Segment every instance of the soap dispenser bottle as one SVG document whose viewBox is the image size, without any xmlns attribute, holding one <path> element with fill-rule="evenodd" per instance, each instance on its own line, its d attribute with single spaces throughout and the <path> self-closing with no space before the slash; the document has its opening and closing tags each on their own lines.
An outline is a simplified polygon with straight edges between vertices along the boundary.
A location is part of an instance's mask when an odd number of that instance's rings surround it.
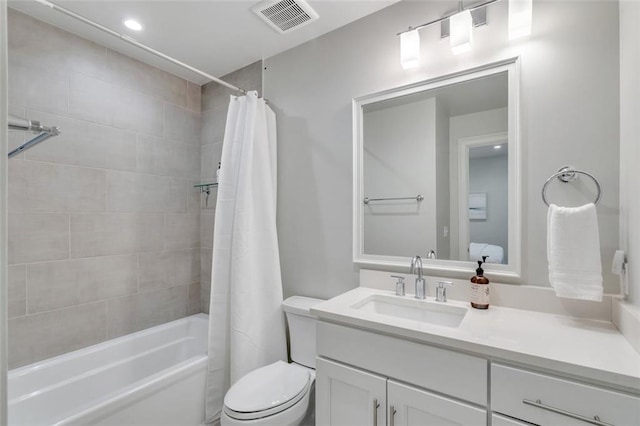
<svg viewBox="0 0 640 426">
<path fill-rule="evenodd" d="M 471 278 L 471 294 L 470 299 L 472 307 L 478 309 L 488 309 L 490 300 L 489 279 L 484 276 L 484 271 L 481 264 L 485 263 L 487 256 L 482 256 L 482 260 L 478 260 L 478 267 L 476 270 L 476 275 Z"/>
</svg>

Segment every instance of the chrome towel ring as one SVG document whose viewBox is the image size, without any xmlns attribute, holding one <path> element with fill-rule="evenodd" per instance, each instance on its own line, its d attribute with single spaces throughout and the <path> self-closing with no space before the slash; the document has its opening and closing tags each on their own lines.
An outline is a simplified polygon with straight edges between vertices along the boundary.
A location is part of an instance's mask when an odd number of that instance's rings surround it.
<svg viewBox="0 0 640 426">
<path fill-rule="evenodd" d="M 546 197 L 546 191 L 550 183 L 556 178 L 561 181 L 565 183 L 573 181 L 577 179 L 577 174 L 582 174 L 592 179 L 596 186 L 597 190 L 597 195 L 594 204 L 598 204 L 601 200 L 602 192 L 601 186 L 599 182 L 596 177 L 589 173 L 581 170 L 576 169 L 571 166 L 564 166 L 556 173 L 549 177 L 545 183 L 542 188 L 542 193 L 541 193 L 543 202 L 548 206 L 550 205 Z"/>
</svg>

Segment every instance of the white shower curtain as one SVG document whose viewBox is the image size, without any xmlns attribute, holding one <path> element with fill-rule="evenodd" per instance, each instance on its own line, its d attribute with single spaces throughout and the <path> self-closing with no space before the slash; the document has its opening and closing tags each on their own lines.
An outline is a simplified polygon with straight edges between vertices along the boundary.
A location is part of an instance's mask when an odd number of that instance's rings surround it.
<svg viewBox="0 0 640 426">
<path fill-rule="evenodd" d="M 276 143 L 275 114 L 255 92 L 249 92 L 245 97 L 231 97 L 225 130 L 215 219 L 209 328 L 209 356 L 207 378 L 206 413 L 207 422 L 211 422 L 220 416 L 225 393 L 232 384 L 249 371 L 281 359 L 286 360 L 286 342 L 282 309 L 282 287 L 276 227 Z"/>
</svg>

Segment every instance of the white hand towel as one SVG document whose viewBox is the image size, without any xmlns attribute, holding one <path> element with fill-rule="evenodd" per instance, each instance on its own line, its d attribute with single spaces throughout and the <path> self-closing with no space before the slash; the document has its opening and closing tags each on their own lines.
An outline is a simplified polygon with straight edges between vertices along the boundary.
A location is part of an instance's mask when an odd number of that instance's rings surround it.
<svg viewBox="0 0 640 426">
<path fill-rule="evenodd" d="M 599 234 L 598 229 L 596 207 L 591 203 L 580 207 L 571 208 L 565 207 L 559 207 L 553 204 L 548 208 L 548 221 L 547 250 L 550 282 L 558 297 L 570 298 L 595 301 L 601 301 L 603 293 Z"/>
</svg>

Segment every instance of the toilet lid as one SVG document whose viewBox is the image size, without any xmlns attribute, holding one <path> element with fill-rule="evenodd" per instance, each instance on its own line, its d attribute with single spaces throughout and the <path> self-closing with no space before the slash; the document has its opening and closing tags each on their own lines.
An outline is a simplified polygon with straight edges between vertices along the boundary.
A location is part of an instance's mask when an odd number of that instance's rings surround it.
<svg viewBox="0 0 640 426">
<path fill-rule="evenodd" d="M 244 376 L 233 385 L 224 397 L 224 404 L 227 409 L 237 413 L 254 413 L 272 409 L 276 407 L 285 405 L 298 396 L 307 388 L 311 378 L 309 371 L 302 367 L 281 361 L 277 362 L 255 370 Z"/>
</svg>

